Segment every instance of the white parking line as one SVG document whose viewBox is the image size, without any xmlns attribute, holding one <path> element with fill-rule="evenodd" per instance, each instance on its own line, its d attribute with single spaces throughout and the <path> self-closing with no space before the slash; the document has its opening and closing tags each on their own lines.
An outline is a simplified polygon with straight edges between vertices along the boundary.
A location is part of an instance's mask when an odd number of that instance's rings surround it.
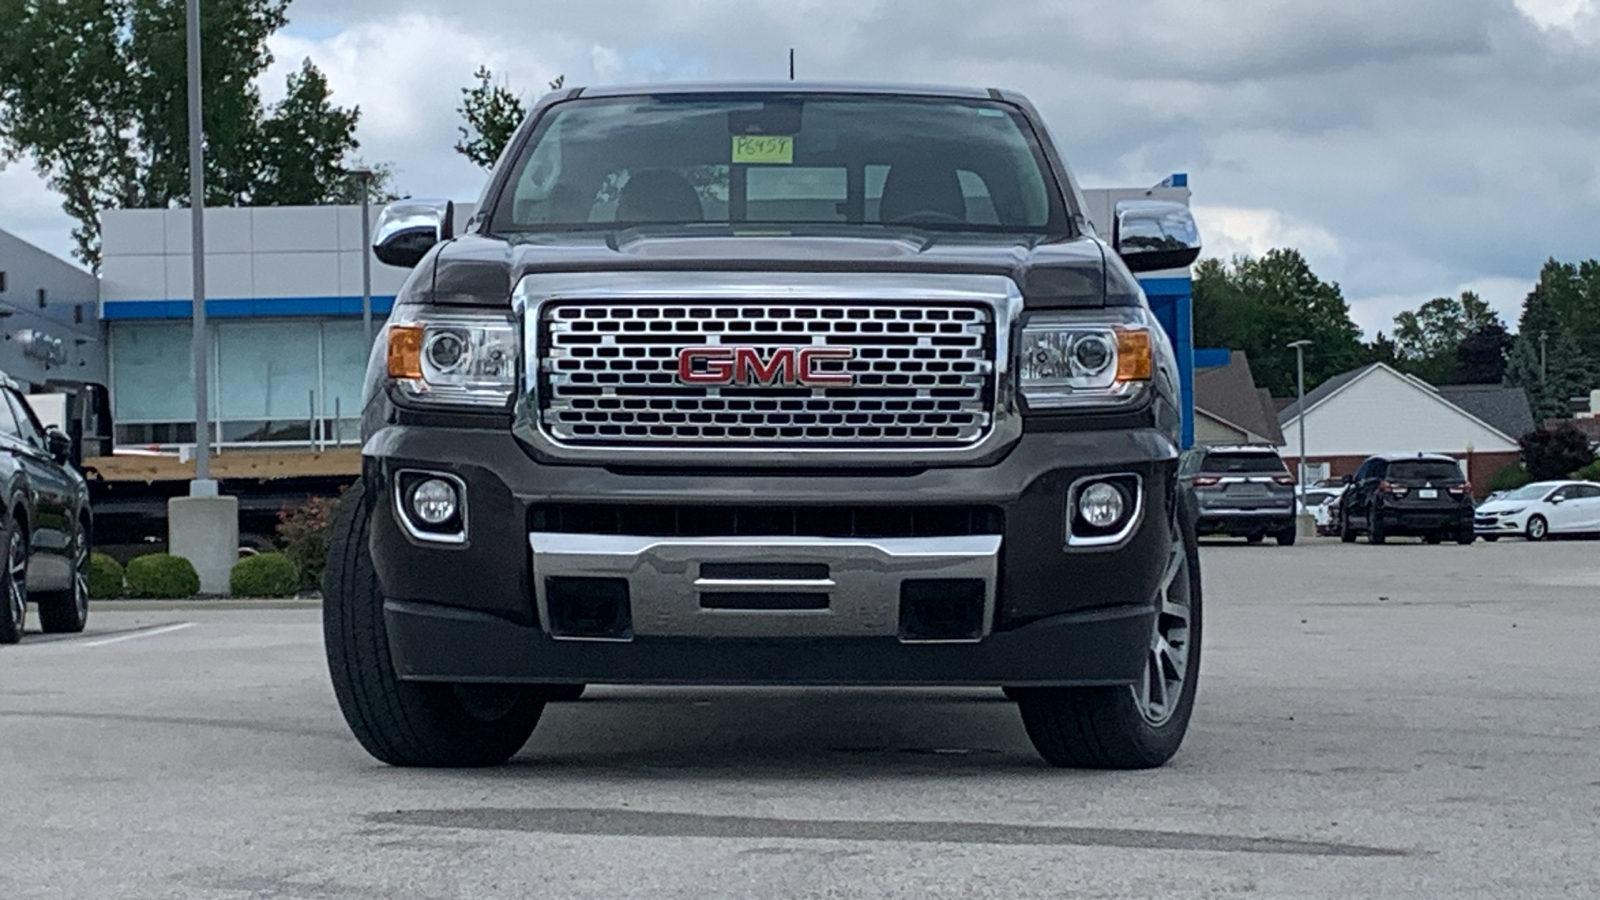
<svg viewBox="0 0 1600 900">
<path fill-rule="evenodd" d="M 97 647 L 125 641 L 171 633 L 192 627 L 197 623 L 189 622 L 181 622 L 168 625 L 153 627 L 148 629 L 83 643 L 78 646 L 86 647 Z"/>
</svg>

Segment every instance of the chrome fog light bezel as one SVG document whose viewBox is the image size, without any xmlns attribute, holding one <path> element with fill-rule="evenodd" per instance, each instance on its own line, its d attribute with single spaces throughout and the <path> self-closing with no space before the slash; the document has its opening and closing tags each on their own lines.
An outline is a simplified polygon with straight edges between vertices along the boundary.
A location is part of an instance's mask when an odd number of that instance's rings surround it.
<svg viewBox="0 0 1600 900">
<path fill-rule="evenodd" d="M 394 505 L 397 518 L 408 535 L 416 540 L 433 543 L 462 544 L 467 542 L 468 496 L 466 485 L 461 478 L 450 473 L 416 469 L 397 470 L 393 477 Z M 454 494 L 454 508 L 451 514 L 437 521 L 429 521 L 418 507 L 416 494 L 423 486 L 436 482 L 446 484 Z"/>
<path fill-rule="evenodd" d="M 1126 542 L 1142 521 L 1144 503 L 1142 477 L 1133 473 L 1112 473 L 1082 477 L 1074 482 L 1068 492 L 1064 518 L 1066 522 L 1066 545 L 1070 548 L 1100 548 L 1116 546 Z M 1083 513 L 1086 491 L 1103 484 L 1118 492 L 1124 505 L 1119 516 L 1105 526 L 1095 526 Z"/>
</svg>

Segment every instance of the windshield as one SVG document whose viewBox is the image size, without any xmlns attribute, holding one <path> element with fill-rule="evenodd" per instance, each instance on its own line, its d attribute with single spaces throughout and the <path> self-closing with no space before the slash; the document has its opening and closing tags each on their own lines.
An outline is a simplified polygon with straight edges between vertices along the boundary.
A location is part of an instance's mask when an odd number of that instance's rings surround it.
<svg viewBox="0 0 1600 900">
<path fill-rule="evenodd" d="M 1256 453 L 1211 453 L 1206 456 L 1202 466 L 1202 471 L 1210 473 L 1280 473 L 1286 471 L 1286 466 L 1278 456 L 1272 454 Z"/>
<path fill-rule="evenodd" d="M 1459 480 L 1463 477 L 1458 466 L 1454 462 L 1423 460 L 1403 460 L 1390 463 L 1386 477 L 1395 479 L 1442 481 Z"/>
<path fill-rule="evenodd" d="M 515 163 L 495 207 L 490 227 L 497 232 L 609 229 L 645 224 L 894 225 L 940 230 L 1065 233 L 1067 216 L 1033 130 L 1014 106 L 989 100 L 796 94 L 741 96 L 680 95 L 580 100 L 557 104 L 544 115 Z"/>
<path fill-rule="evenodd" d="M 1520 488 L 1500 498 L 1504 500 L 1527 500 L 1540 499 L 1555 489 L 1557 485 L 1549 483 L 1535 483 Z"/>
</svg>

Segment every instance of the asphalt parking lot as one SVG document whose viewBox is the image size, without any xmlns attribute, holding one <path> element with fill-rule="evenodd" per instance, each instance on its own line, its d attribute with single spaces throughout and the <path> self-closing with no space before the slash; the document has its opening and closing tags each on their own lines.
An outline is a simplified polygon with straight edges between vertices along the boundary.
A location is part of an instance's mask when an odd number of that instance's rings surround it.
<svg viewBox="0 0 1600 900">
<path fill-rule="evenodd" d="M 1345 546 L 1321 541 L 1290 548 L 1213 542 L 1202 552 L 1208 616 L 1200 700 L 1188 744 L 1168 768 L 1139 774 L 1050 770 L 1034 756 L 1013 708 L 998 691 L 810 691 L 596 688 L 580 703 L 553 706 L 514 765 L 491 771 L 401 771 L 374 764 L 347 734 L 327 683 L 315 609 L 95 608 L 88 633 L 65 640 L 33 634 L 0 652 L 0 897 L 33 897 L 1041 897 L 1489 898 L 1596 897 L 1600 884 L 1600 700 L 1593 675 L 1600 638 L 1600 543 Z"/>
</svg>

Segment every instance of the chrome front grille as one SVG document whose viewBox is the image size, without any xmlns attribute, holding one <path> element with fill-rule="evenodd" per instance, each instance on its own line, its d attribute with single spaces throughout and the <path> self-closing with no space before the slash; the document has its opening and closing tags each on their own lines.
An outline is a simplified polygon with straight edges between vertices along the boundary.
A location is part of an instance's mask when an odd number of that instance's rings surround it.
<svg viewBox="0 0 1600 900">
<path fill-rule="evenodd" d="M 537 344 L 540 362 L 536 390 L 540 428 L 557 443 L 583 446 L 670 445 L 820 446 L 881 445 L 960 447 L 981 443 L 995 423 L 996 339 L 993 308 L 984 304 L 818 300 L 719 300 L 551 301 L 539 308 Z M 680 371 L 680 352 L 697 348 L 746 349 L 768 369 L 743 383 L 716 385 L 686 383 Z M 827 382 L 849 375 L 850 386 L 798 385 L 775 360 L 807 348 L 827 348 L 809 371 Z M 854 354 L 849 360 L 830 357 L 841 348 Z"/>
</svg>

